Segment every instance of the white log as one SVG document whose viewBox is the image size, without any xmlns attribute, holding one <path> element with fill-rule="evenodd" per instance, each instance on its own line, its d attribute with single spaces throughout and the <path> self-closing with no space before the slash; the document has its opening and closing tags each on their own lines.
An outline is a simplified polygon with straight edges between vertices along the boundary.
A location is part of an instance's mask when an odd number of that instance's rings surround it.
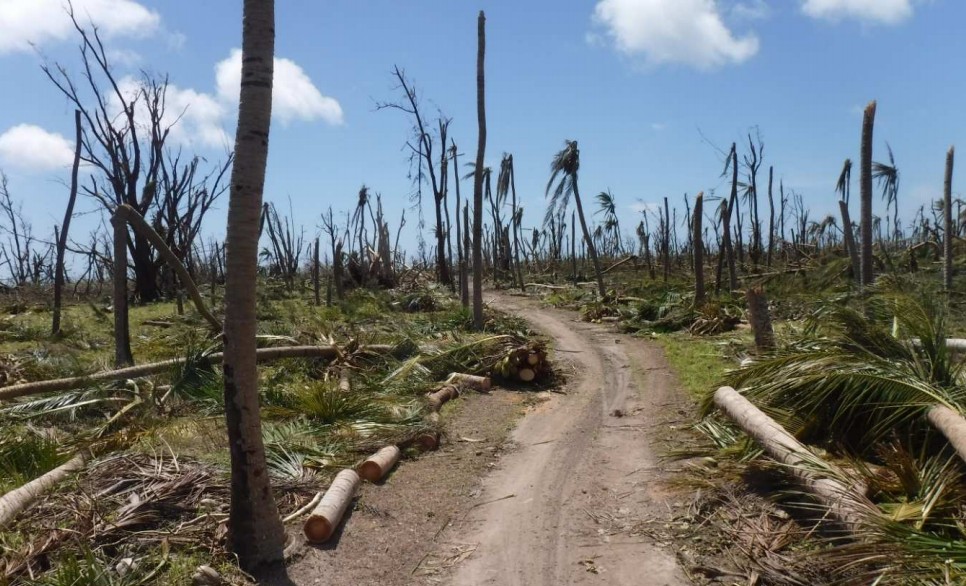
<svg viewBox="0 0 966 586">
<path fill-rule="evenodd" d="M 344 469 L 338 473 L 328 489 L 303 526 L 303 532 L 307 540 L 311 543 L 322 543 L 326 541 L 332 536 L 353 499 L 360 482 L 360 476 L 353 469 Z"/>
<path fill-rule="evenodd" d="M 21 512 L 38 499 L 43 496 L 72 473 L 82 469 L 86 462 L 86 456 L 82 453 L 76 455 L 67 462 L 28 482 L 23 485 L 4 494 L 0 499 L 0 527 L 4 526 L 11 521 Z"/>
<path fill-rule="evenodd" d="M 453 373 L 450 374 L 446 382 L 452 384 L 462 385 L 482 393 L 488 393 L 491 389 L 492 384 L 490 377 L 459 373 Z"/>
<path fill-rule="evenodd" d="M 380 480 L 394 467 L 401 457 L 401 450 L 396 446 L 393 445 L 384 447 L 364 461 L 358 468 L 358 473 L 362 478 L 371 482 L 376 482 Z"/>
</svg>

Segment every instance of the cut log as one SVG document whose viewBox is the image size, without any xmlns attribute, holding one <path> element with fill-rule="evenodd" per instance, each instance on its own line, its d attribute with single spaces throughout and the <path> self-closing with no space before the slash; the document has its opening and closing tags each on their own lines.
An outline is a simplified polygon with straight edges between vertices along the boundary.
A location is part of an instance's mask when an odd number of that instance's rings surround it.
<svg viewBox="0 0 966 586">
<path fill-rule="evenodd" d="M 961 458 L 966 462 L 966 420 L 961 414 L 946 406 L 942 405 L 937 405 L 930 408 L 927 413 L 927 418 L 931 424 L 943 434 L 956 451 Z"/>
<path fill-rule="evenodd" d="M 4 494 L 0 499 L 0 529 L 4 526 L 35 501 L 42 497 L 55 486 L 67 478 L 71 473 L 81 470 L 86 462 L 86 454 L 79 453 L 62 465 L 19 487 Z"/>
<path fill-rule="evenodd" d="M 428 451 L 433 451 L 437 450 L 441 442 L 441 434 L 437 431 L 427 431 L 420 434 L 414 438 L 413 443 L 418 446 L 423 450 Z"/>
<path fill-rule="evenodd" d="M 371 482 L 376 482 L 382 479 L 396 464 L 399 460 L 401 455 L 400 449 L 396 446 L 386 446 L 371 456 L 360 465 L 358 469 L 358 473 L 362 478 Z"/>
<path fill-rule="evenodd" d="M 731 387 L 721 387 L 714 394 L 714 403 L 744 431 L 759 443 L 769 456 L 785 466 L 788 471 L 827 508 L 830 514 L 852 533 L 866 523 L 868 511 L 875 511 L 875 505 L 864 496 L 837 480 L 819 476 L 815 467 L 807 464 L 820 461 L 816 455 L 778 424 Z"/>
<path fill-rule="evenodd" d="M 328 489 L 303 526 L 303 532 L 307 540 L 311 543 L 322 543 L 328 540 L 335 531 L 353 498 L 360 483 L 360 478 L 356 471 L 349 469 L 344 469 L 338 473 Z"/>
<path fill-rule="evenodd" d="M 439 411 L 443 404 L 459 396 L 459 391 L 457 387 L 452 385 L 447 385 L 435 391 L 427 394 L 427 398 L 433 411 Z"/>
<path fill-rule="evenodd" d="M 522 368 L 518 370 L 517 376 L 521 381 L 526 382 L 532 382 L 536 377 L 536 371 L 531 368 Z"/>
<path fill-rule="evenodd" d="M 176 358 L 153 363 L 94 373 L 89 375 L 18 384 L 0 388 L 0 401 L 24 396 L 75 389 L 101 381 L 143 377 L 164 372 L 185 362 L 184 358 Z M 291 346 L 287 347 L 263 348 L 257 350 L 256 357 L 259 363 L 289 358 L 317 358 L 334 359 L 339 357 L 340 350 L 334 346 Z M 358 351 L 373 353 L 388 353 L 392 351 L 393 345 L 370 345 L 360 347 Z M 210 363 L 221 363 L 223 356 L 221 352 L 215 352 L 203 358 Z"/>
<path fill-rule="evenodd" d="M 482 393 L 488 393 L 491 389 L 492 384 L 490 377 L 459 373 L 451 373 L 445 382 L 453 384 L 464 386 Z"/>
<path fill-rule="evenodd" d="M 546 357 L 540 352 L 534 351 L 530 352 L 527 358 L 527 363 L 532 366 L 537 366 L 543 363 Z"/>
<path fill-rule="evenodd" d="M 347 393 L 351 391 L 351 384 L 348 369 L 344 368 L 340 371 L 339 391 Z"/>
</svg>

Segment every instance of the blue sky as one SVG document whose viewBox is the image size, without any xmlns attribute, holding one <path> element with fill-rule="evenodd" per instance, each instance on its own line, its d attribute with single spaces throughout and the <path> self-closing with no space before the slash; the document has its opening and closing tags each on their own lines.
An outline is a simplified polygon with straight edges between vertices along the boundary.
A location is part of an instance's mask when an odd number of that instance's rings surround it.
<svg viewBox="0 0 966 586">
<path fill-rule="evenodd" d="M 393 64 L 404 68 L 421 93 L 425 115 L 435 117 L 438 109 L 453 119 L 450 131 L 466 161 L 472 160 L 476 142 L 475 82 L 476 12 L 487 12 L 487 164 L 497 168 L 502 151 L 512 152 L 527 226 L 542 220 L 549 162 L 565 138 L 580 140 L 582 160 L 580 189 L 587 199 L 609 187 L 619 202 L 624 222 L 636 224 L 643 206 L 667 196 L 680 207 L 682 194 L 724 187 L 720 152 L 758 126 L 765 145 L 765 171 L 772 164 L 787 188 L 803 194 L 815 217 L 833 209 L 833 185 L 845 157 L 857 159 L 862 106 L 877 98 L 876 159 L 884 159 L 886 140 L 892 145 L 902 177 L 900 201 L 906 216 L 941 192 L 945 150 L 966 132 L 961 103 L 966 91 L 966 71 L 957 66 L 966 50 L 961 24 L 966 21 L 966 4 L 952 0 L 607 0 L 596 2 L 329 1 L 279 0 L 277 4 L 277 74 L 286 74 L 277 88 L 265 198 L 287 206 L 288 198 L 309 235 L 316 234 L 320 214 L 331 204 L 337 211 L 350 209 L 363 182 L 382 195 L 394 226 L 412 191 L 404 147 L 411 123 L 399 111 L 375 111 L 375 102 L 399 98 L 390 74 Z M 178 102 L 188 109 L 177 140 L 188 150 L 215 160 L 225 155 L 218 138 L 232 136 L 238 60 L 231 57 L 240 44 L 240 0 L 74 0 L 75 10 L 90 17 L 104 32 L 120 78 L 144 70 L 169 74 Z M 0 165 L 39 235 L 62 220 L 73 110 L 40 71 L 41 53 L 78 73 L 77 42 L 63 22 L 62 0 L 0 0 L 0 61 L 6 88 L 0 95 Z M 211 215 L 209 232 L 222 233 L 227 197 Z M 76 227 L 81 232 L 94 226 L 93 216 L 84 216 Z M 407 212 L 408 228 L 415 229 L 415 213 Z"/>
</svg>

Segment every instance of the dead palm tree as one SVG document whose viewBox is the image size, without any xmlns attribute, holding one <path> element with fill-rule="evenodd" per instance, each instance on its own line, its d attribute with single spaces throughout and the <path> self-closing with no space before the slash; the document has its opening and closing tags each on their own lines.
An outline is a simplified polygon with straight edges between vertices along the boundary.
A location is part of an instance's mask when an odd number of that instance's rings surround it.
<svg viewBox="0 0 966 586">
<path fill-rule="evenodd" d="M 948 295 L 952 288 L 953 282 L 953 238 L 954 234 L 952 204 L 952 186 L 955 150 L 951 145 L 947 153 L 944 180 L 943 214 L 944 224 L 944 232 L 943 249 L 944 253 L 943 272 L 944 286 Z"/>
<path fill-rule="evenodd" d="M 243 17 L 242 68 L 238 119 L 235 144 L 235 161 L 232 171 L 226 242 L 226 280 L 223 365 L 225 407 L 231 464 L 230 546 L 243 568 L 250 570 L 282 559 L 285 534 L 271 489 L 261 429 L 256 362 L 256 291 L 259 224 L 268 151 L 268 141 L 272 108 L 275 19 L 274 0 L 245 0 Z"/>
<path fill-rule="evenodd" d="M 545 225 L 551 224 L 555 215 L 565 211 L 572 194 L 574 200 L 588 254 L 591 258 L 594 267 L 600 298 L 606 298 L 606 293 L 600 264 L 590 231 L 587 226 L 578 187 L 578 174 L 580 162 L 578 145 L 576 140 L 566 140 L 564 148 L 555 155 L 551 164 L 551 174 L 545 192 L 549 196 L 551 189 L 556 181 L 556 186 L 553 191 L 545 218 Z"/>
<path fill-rule="evenodd" d="M 851 263 L 853 278 L 860 282 L 860 266 L 859 253 L 856 246 L 850 215 L 849 207 L 852 161 L 847 158 L 844 162 L 842 170 L 836 184 L 836 192 L 840 194 L 839 204 L 842 221 L 842 227 L 845 247 Z"/>
<path fill-rule="evenodd" d="M 473 305 L 474 327 L 482 330 L 484 323 L 482 296 L 483 275 L 482 258 L 483 174 L 477 173 L 474 177 L 473 242 Z M 475 169 L 482 169 L 485 155 L 486 137 L 485 92 L 485 13 L 481 10 L 478 16 L 477 89 L 478 140 Z"/>
<path fill-rule="evenodd" d="M 876 162 L 872 163 L 872 177 L 877 180 L 882 191 L 882 197 L 886 201 L 887 209 L 886 218 L 891 207 L 893 214 L 891 225 L 887 227 L 887 238 L 891 235 L 893 240 L 898 241 L 901 232 L 898 215 L 898 203 L 899 171 L 896 165 L 890 144 L 886 143 L 889 164 Z"/>
<path fill-rule="evenodd" d="M 872 238 L 873 234 L 872 201 L 873 182 L 872 169 L 872 153 L 874 122 L 876 110 L 876 102 L 872 101 L 867 106 L 864 112 L 862 128 L 861 143 L 860 172 L 860 193 L 861 201 L 860 228 L 861 244 L 860 248 L 861 272 L 861 286 L 871 285 L 874 275 Z"/>
<path fill-rule="evenodd" d="M 609 253 L 615 256 L 621 253 L 621 242 L 622 238 L 620 230 L 619 219 L 616 210 L 616 199 L 609 189 L 598 194 L 596 197 L 598 204 L 598 211 L 594 214 L 603 214 L 604 218 L 604 232 L 607 236 L 609 244 Z"/>
</svg>

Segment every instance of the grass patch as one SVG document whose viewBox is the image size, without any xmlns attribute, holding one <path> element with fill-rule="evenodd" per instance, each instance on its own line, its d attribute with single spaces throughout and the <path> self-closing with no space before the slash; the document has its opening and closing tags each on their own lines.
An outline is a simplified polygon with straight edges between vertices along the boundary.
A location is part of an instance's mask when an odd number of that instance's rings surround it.
<svg viewBox="0 0 966 586">
<path fill-rule="evenodd" d="M 678 332 L 667 334 L 654 334 L 651 338 L 661 344 L 671 368 L 677 376 L 681 384 L 691 397 L 699 399 L 707 395 L 710 390 L 720 385 L 726 370 L 734 367 L 734 363 L 726 358 L 734 344 L 739 342 L 738 336 L 696 337 L 686 333 Z"/>
</svg>

